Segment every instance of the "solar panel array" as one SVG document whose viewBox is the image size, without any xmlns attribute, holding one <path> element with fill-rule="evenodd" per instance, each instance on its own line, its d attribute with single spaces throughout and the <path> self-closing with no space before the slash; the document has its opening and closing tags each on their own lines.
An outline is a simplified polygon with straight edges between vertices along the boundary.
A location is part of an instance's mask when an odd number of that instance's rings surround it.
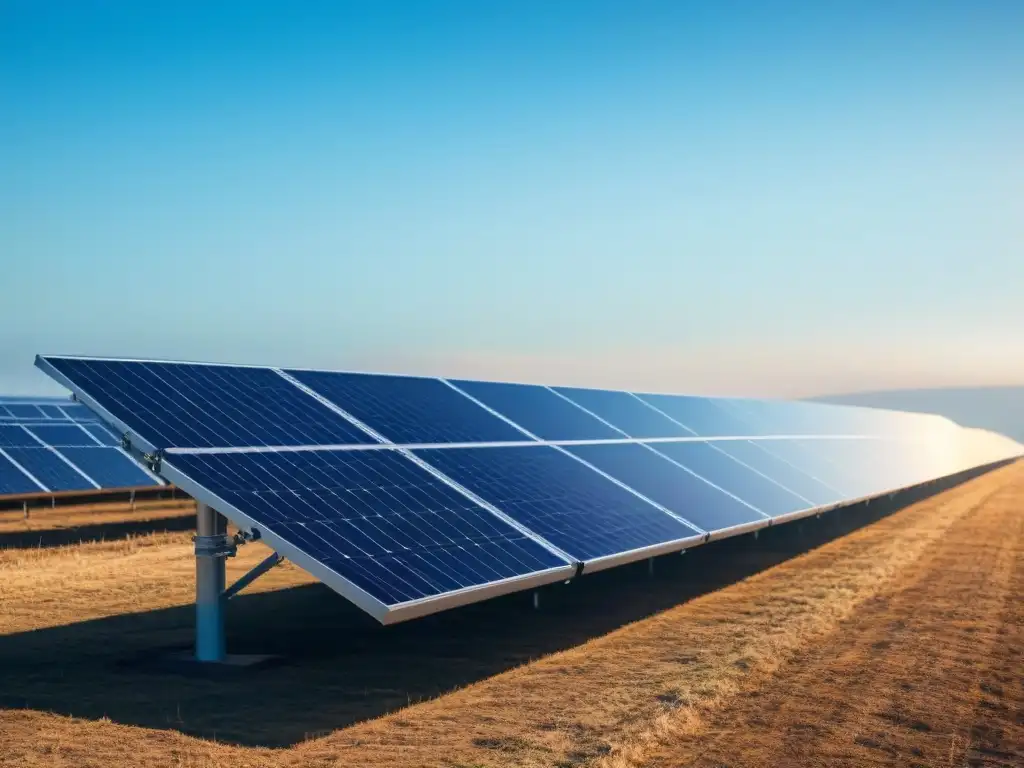
<svg viewBox="0 0 1024 768">
<path fill-rule="evenodd" d="M 42 357 L 36 363 L 141 451 L 161 456 L 161 475 L 246 528 L 256 528 L 270 545 L 386 624 L 771 525 L 1020 455 L 1022 446 L 995 435 L 974 434 L 939 416 L 807 403 L 724 399 L 420 377 L 133 360 Z"/>
<path fill-rule="evenodd" d="M 120 440 L 83 405 L 55 398 L 0 397 L 0 496 L 35 496 L 62 493 L 84 493 L 104 490 L 135 489 L 162 485 L 162 480 L 141 466 L 120 447 Z"/>
</svg>

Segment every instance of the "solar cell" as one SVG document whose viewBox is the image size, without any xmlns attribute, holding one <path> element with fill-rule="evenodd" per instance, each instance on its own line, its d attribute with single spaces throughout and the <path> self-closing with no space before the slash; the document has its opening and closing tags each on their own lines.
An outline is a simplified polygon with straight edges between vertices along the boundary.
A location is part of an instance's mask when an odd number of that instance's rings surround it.
<svg viewBox="0 0 1024 768">
<path fill-rule="evenodd" d="M 636 396 L 627 392 L 579 388 L 555 387 L 556 391 L 612 425 L 631 437 L 638 438 L 692 437 L 694 433 L 653 408 Z"/>
<path fill-rule="evenodd" d="M 756 508 L 724 492 L 676 464 L 661 454 L 635 443 L 618 443 L 573 446 L 567 450 L 707 532 L 715 532 L 753 523 L 768 523 L 768 518 Z"/>
<path fill-rule="evenodd" d="M 138 488 L 156 485 L 156 481 L 127 456 L 117 448 L 100 446 L 94 444 L 88 447 L 60 447 L 59 452 L 85 473 L 102 488 L 112 489 L 119 488 Z"/>
<path fill-rule="evenodd" d="M 724 408 L 711 399 L 688 396 L 656 394 L 637 394 L 641 399 L 699 436 L 748 436 L 760 434 L 755 426 L 728 409 Z"/>
<path fill-rule="evenodd" d="M 775 481 L 763 475 L 734 459 L 714 444 L 695 442 L 680 443 L 659 443 L 653 446 L 654 450 L 681 464 L 697 474 L 757 508 L 768 516 L 774 517 L 817 506 L 815 501 L 804 498 Z M 727 447 L 729 443 L 723 443 L 722 447 Z"/>
<path fill-rule="evenodd" d="M 699 532 L 551 445 L 418 450 L 416 454 L 461 485 L 578 560 L 589 561 L 652 547 L 664 546 L 701 536 Z"/>
<path fill-rule="evenodd" d="M 36 445 L 38 447 L 12 447 L 4 449 L 7 455 L 14 460 L 51 491 L 92 490 L 99 487 L 66 462 L 54 450 Z"/>
<path fill-rule="evenodd" d="M 13 463 L 9 459 L 4 450 L 0 448 L 0 495 L 39 493 L 43 489 Z"/>
<path fill-rule="evenodd" d="M 187 489 L 191 480 L 223 501 L 219 508 L 229 513 L 232 509 L 299 552 L 315 570 L 317 562 L 346 581 L 384 607 L 437 597 L 445 593 L 534 576 L 539 572 L 556 571 L 543 578 L 561 579 L 569 564 L 548 549 L 397 452 L 383 451 L 305 451 L 254 453 L 173 454 L 166 462 L 169 469 L 181 475 L 180 484 Z M 380 617 L 380 610 L 344 585 L 340 585 L 349 597 Z"/>
<path fill-rule="evenodd" d="M 523 441 L 530 439 L 522 432 L 485 409 L 439 379 L 422 377 L 287 370 L 288 374 L 340 407 L 394 443 L 404 444 Z"/>
<path fill-rule="evenodd" d="M 45 444 L 53 446 L 93 446 L 98 444 L 91 434 L 76 424 L 34 424 L 26 428 Z"/>
<path fill-rule="evenodd" d="M 452 379 L 452 384 L 529 432 L 545 440 L 573 440 L 622 439 L 624 434 L 604 423 L 546 387 L 534 385 L 458 380 Z"/>
<path fill-rule="evenodd" d="M 127 428 L 141 440 L 143 448 L 249 446 L 347 444 L 369 444 L 377 441 L 271 369 L 263 368 L 182 363 L 141 362 L 50 357 L 41 359 L 40 364 L 78 392 L 83 402 L 99 396 L 116 429 Z"/>
<path fill-rule="evenodd" d="M 57 419 L 59 420 L 67 418 L 58 406 L 54 405 L 49 405 L 41 404 L 37 406 L 44 416 L 51 419 Z"/>
</svg>

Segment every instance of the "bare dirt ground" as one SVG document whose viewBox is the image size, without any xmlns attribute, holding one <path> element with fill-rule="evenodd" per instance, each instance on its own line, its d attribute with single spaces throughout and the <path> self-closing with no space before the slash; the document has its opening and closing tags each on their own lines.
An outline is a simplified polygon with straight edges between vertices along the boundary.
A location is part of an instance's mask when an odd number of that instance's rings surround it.
<svg viewBox="0 0 1024 768">
<path fill-rule="evenodd" d="M 190 640 L 193 563 L 187 534 L 164 534 L 63 548 L 0 551 L 0 765 L 23 766 L 474 766 L 746 766 L 831 765 L 1022 766 L 1024 753 L 1024 463 L 1002 469 L 874 521 L 878 505 L 738 539 L 659 559 L 654 578 L 641 566 L 610 571 L 542 591 L 540 612 L 532 610 L 528 595 L 516 595 L 391 628 L 379 628 L 290 565 L 277 568 L 230 604 L 229 642 L 234 650 L 280 652 L 287 658 L 280 667 L 212 680 L 147 671 L 132 660 Z M 236 577 L 267 553 L 250 544 L 228 566 Z M 842 538 L 829 538 L 868 522 Z"/>
</svg>

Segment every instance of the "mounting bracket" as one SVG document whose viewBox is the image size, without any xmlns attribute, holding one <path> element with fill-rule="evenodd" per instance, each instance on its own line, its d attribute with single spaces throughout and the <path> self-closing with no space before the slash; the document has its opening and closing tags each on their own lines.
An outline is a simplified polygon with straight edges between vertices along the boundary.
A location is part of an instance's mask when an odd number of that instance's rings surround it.
<svg viewBox="0 0 1024 768">
<path fill-rule="evenodd" d="M 283 562 L 284 557 L 279 554 L 274 552 L 240 578 L 232 585 L 225 590 L 222 595 L 225 600 L 231 599 L 261 576 Z"/>
</svg>

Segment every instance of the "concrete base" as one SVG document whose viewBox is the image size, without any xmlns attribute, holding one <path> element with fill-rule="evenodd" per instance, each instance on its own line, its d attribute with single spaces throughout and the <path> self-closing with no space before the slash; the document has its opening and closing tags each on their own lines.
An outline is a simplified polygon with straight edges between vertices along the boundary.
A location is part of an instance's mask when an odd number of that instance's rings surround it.
<svg viewBox="0 0 1024 768">
<path fill-rule="evenodd" d="M 150 653 L 131 659 L 120 662 L 119 667 L 135 671 L 162 674 L 174 674 L 189 677 L 207 678 L 239 675 L 248 671 L 276 666 L 284 662 L 284 657 L 271 654 L 227 654 L 222 662 L 201 662 L 197 660 L 192 649 Z"/>
</svg>

